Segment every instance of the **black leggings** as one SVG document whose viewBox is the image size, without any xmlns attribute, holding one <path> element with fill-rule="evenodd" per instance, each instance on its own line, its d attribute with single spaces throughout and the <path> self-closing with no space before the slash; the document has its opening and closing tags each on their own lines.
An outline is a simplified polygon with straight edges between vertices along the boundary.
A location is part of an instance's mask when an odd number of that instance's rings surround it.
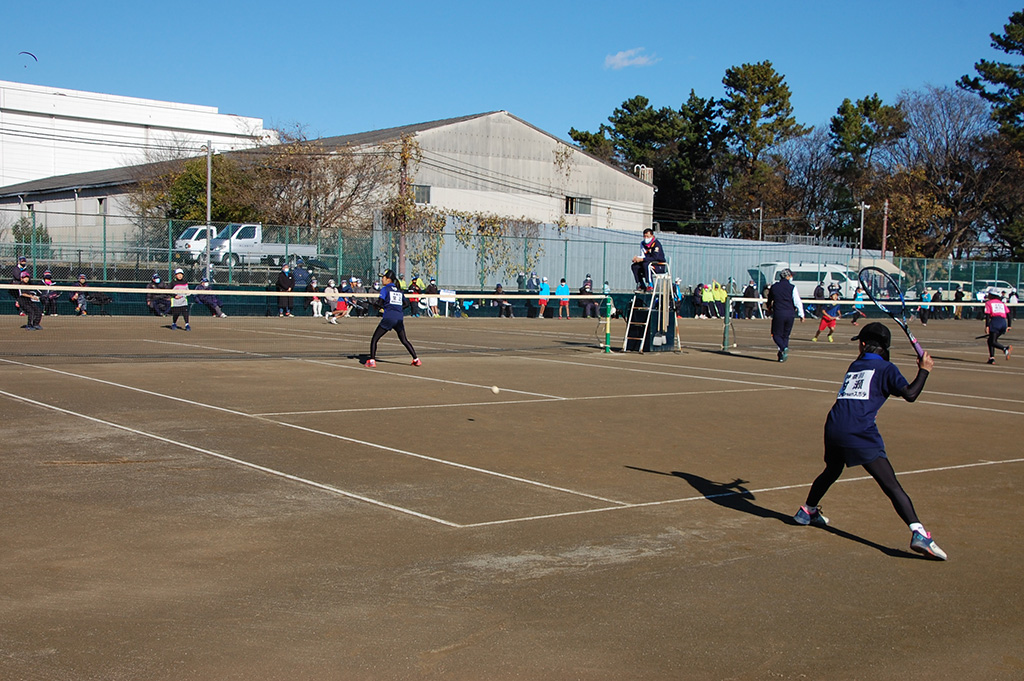
<svg viewBox="0 0 1024 681">
<path fill-rule="evenodd" d="M 184 306 L 176 307 L 172 306 L 171 309 L 172 319 L 172 323 L 177 323 L 179 316 L 183 316 L 186 324 L 190 323 L 189 322 L 189 306 Z"/>
<path fill-rule="evenodd" d="M 418 357 L 414 348 L 407 338 L 403 321 L 399 321 L 392 327 L 398 336 L 400 341 L 414 359 Z M 382 324 L 377 326 L 371 339 L 370 354 L 370 358 L 375 360 L 378 341 L 387 333 L 388 329 L 383 328 Z"/>
<path fill-rule="evenodd" d="M 895 510 L 902 520 L 909 525 L 919 521 L 911 500 L 899 483 L 890 462 L 886 457 L 881 456 L 862 466 L 872 476 L 892 503 Z M 813 483 L 806 502 L 806 506 L 817 506 L 832 484 L 838 480 L 845 467 L 845 462 L 841 460 L 826 461 L 826 467 Z"/>
<path fill-rule="evenodd" d="M 994 352 L 997 348 L 1002 351 L 1006 351 L 1006 346 L 1002 345 L 997 339 L 1006 332 L 1007 325 L 1003 324 L 999 324 L 993 325 L 990 321 L 989 329 L 989 333 L 987 341 L 990 358 L 994 357 Z"/>
</svg>

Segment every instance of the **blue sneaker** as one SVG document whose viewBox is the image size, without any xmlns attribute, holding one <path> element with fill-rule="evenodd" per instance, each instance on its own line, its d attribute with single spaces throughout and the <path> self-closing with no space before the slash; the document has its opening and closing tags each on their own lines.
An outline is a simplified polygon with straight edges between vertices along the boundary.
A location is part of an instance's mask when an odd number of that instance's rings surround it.
<svg viewBox="0 0 1024 681">
<path fill-rule="evenodd" d="M 184 330 L 188 331 L 192 330 L 190 328 L 190 324 L 186 323 L 184 329 Z"/>
<path fill-rule="evenodd" d="M 911 549 L 921 554 L 935 558 L 939 560 L 947 560 L 947 555 L 934 541 L 931 537 L 931 532 L 923 534 L 914 530 L 911 543 Z"/>
<path fill-rule="evenodd" d="M 177 330 L 178 328 L 177 324 L 176 323 L 172 323 L 170 327 L 171 330 Z"/>
<path fill-rule="evenodd" d="M 805 506 L 802 505 L 792 519 L 798 524 L 803 525 L 813 525 L 819 527 L 826 527 L 829 522 L 828 518 L 822 515 L 818 509 L 810 510 Z"/>
</svg>

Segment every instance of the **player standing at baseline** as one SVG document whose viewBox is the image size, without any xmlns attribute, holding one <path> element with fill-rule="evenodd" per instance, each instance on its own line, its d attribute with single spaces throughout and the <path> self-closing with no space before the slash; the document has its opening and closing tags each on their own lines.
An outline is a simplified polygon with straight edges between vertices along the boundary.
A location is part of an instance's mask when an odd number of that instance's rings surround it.
<svg viewBox="0 0 1024 681">
<path fill-rule="evenodd" d="M 389 269 L 381 275 L 382 287 L 376 304 L 382 309 L 383 315 L 371 338 L 370 357 L 366 362 L 365 367 L 372 368 L 376 366 L 375 356 L 378 342 L 388 331 L 393 329 L 398 336 L 400 341 L 413 358 L 411 365 L 416 366 L 422 366 L 413 345 L 407 340 L 404 324 L 403 304 L 404 296 L 402 292 L 396 285 L 397 278 L 393 270 Z"/>
<path fill-rule="evenodd" d="M 896 395 L 912 403 L 920 395 L 934 363 L 927 351 L 918 360 L 918 372 L 913 382 L 908 383 L 896 366 L 889 361 L 890 331 L 885 325 L 875 322 L 865 326 L 853 340 L 859 340 L 860 356 L 850 365 L 836 400 L 828 415 L 824 430 L 825 454 L 825 468 L 814 481 L 805 502 L 794 515 L 794 522 L 803 525 L 827 526 L 829 520 L 820 513 L 819 503 L 832 484 L 838 480 L 845 467 L 862 466 L 875 480 L 892 503 L 897 513 L 912 531 L 911 550 L 946 561 L 948 555 L 939 548 L 919 520 L 911 500 L 899 483 L 886 452 L 874 418 L 889 396 Z"/>
</svg>

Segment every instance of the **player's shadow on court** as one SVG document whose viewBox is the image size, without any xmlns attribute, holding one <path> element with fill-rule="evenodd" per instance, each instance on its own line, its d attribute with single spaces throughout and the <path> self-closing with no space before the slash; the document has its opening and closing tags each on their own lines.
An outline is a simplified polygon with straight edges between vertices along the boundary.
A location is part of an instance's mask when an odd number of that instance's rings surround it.
<svg viewBox="0 0 1024 681">
<path fill-rule="evenodd" d="M 745 485 L 750 482 L 737 478 L 730 482 L 716 482 L 697 475 L 679 471 L 666 472 L 626 465 L 626 468 L 642 472 L 681 478 L 706 500 L 728 509 L 750 514 L 757 517 L 776 520 L 789 525 L 797 525 L 791 516 L 754 503 L 755 496 Z M 829 526 L 823 529 L 830 533 L 875 549 L 891 557 L 922 559 L 923 557 L 911 552 L 881 545 L 849 532 Z"/>
</svg>

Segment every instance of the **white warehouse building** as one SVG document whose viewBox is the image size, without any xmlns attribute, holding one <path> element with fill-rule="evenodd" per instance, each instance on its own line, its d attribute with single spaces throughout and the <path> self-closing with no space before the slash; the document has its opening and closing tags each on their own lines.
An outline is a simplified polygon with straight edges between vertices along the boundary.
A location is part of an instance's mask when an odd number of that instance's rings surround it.
<svg viewBox="0 0 1024 681">
<path fill-rule="evenodd" d="M 636 232 L 652 225 L 654 185 L 598 159 L 504 111 L 499 111 L 317 140 L 322 148 L 372 150 L 410 137 L 416 141 L 421 157 L 409 167 L 409 180 L 414 186 L 417 202 L 444 210 L 484 213 L 512 219 L 524 219 L 545 224 Z M 107 241 L 129 241 L 133 223 L 124 198 L 147 168 L 136 166 L 61 175 L 0 187 L 0 211 L 7 220 L 28 214 L 44 221 L 55 244 L 94 242 L 101 224 Z"/>
<path fill-rule="evenodd" d="M 248 148 L 276 140 L 275 132 L 263 130 L 263 119 L 223 114 L 213 107 L 120 96 L 4 81 L 0 81 L 0 187 L 56 176 L 134 165 L 173 156 L 177 150 L 186 150 L 197 156 L 200 147 L 210 141 L 215 151 L 221 152 Z"/>
</svg>

